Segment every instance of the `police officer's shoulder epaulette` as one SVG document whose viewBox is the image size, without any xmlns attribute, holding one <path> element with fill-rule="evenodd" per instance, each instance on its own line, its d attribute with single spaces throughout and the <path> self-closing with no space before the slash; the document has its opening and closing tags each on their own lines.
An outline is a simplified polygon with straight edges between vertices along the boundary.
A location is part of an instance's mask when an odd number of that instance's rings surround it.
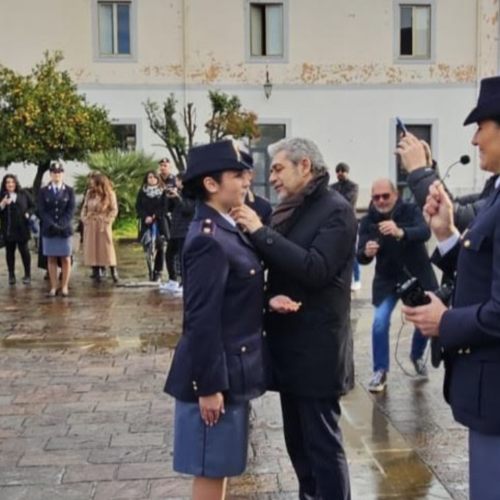
<svg viewBox="0 0 500 500">
<path fill-rule="evenodd" d="M 210 218 L 206 218 L 201 221 L 200 230 L 203 234 L 210 235 L 214 235 L 216 230 L 216 226 L 215 222 L 211 219 Z"/>
</svg>

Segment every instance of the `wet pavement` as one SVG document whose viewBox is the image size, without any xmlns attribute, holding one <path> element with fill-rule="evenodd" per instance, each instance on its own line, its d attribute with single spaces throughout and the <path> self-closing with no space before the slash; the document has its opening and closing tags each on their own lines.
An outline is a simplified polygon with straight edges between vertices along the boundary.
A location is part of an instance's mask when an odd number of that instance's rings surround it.
<svg viewBox="0 0 500 500">
<path fill-rule="evenodd" d="M 190 479 L 172 473 L 172 400 L 162 393 L 163 383 L 181 327 L 181 300 L 164 294 L 142 282 L 147 272 L 140 247 L 121 244 L 118 249 L 122 287 L 114 287 L 110 280 L 100 284 L 91 283 L 88 270 L 80 267 L 77 254 L 68 299 L 46 299 L 43 272 L 34 272 L 33 285 L 8 287 L 3 253 L 0 270 L 0 500 L 104 500 L 189 499 Z M 371 270 L 363 269 L 363 289 L 353 300 L 357 381 L 356 389 L 342 401 L 342 422 L 351 475 L 353 500 L 418 499 L 467 499 L 467 455 L 465 430 L 454 422 L 441 394 L 442 371 L 431 369 L 428 381 L 406 375 L 393 361 L 401 319 L 399 313 L 394 313 L 391 342 L 393 364 L 386 393 L 374 397 L 365 390 L 371 373 L 371 350 L 370 331 L 372 312 L 369 296 Z M 280 410 L 275 394 L 268 394 L 254 402 L 248 473 L 229 482 L 229 499 L 297 500 L 297 484 L 284 447 Z M 413 375 L 408 358 L 411 328 L 403 328 L 397 353 L 404 370 Z"/>
</svg>

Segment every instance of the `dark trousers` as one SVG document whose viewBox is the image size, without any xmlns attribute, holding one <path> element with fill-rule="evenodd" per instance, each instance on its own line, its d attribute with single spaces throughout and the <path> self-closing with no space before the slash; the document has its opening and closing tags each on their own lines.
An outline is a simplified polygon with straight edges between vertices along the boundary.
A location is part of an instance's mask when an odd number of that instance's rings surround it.
<svg viewBox="0 0 500 500">
<path fill-rule="evenodd" d="M 322 399 L 301 397 L 281 393 L 281 402 L 286 446 L 299 482 L 299 500 L 351 500 L 349 477 L 347 462 L 343 446 L 341 430 L 338 425 L 341 412 L 339 402 L 336 398 L 326 398 Z"/>
<path fill-rule="evenodd" d="M 24 242 L 7 242 L 5 246 L 6 250 L 6 261 L 8 269 L 9 275 L 15 275 L 15 256 L 16 246 L 19 251 L 23 264 L 25 276 L 30 277 L 31 267 L 31 258 L 28 246 L 28 241 Z"/>
<path fill-rule="evenodd" d="M 156 254 L 154 264 L 154 271 L 160 273 L 162 272 L 164 264 L 165 256 L 165 242 L 160 239 L 159 238 L 156 242 Z"/>
<path fill-rule="evenodd" d="M 169 280 L 177 280 L 177 274 L 175 266 L 176 247 L 175 240 L 172 239 L 168 241 L 167 246 L 165 258 L 166 264 Z"/>
</svg>

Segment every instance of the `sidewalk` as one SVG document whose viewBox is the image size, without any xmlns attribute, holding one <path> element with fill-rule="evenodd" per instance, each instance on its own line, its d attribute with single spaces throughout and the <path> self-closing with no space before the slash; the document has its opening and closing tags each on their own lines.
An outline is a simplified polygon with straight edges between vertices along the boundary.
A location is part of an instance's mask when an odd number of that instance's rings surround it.
<svg viewBox="0 0 500 500">
<path fill-rule="evenodd" d="M 172 430 L 172 400 L 163 394 L 163 383 L 181 327 L 181 302 L 150 288 L 114 288 L 110 282 L 99 285 L 89 282 L 87 270 L 79 267 L 77 258 L 71 283 L 71 296 L 68 300 L 43 298 L 46 285 L 38 274 L 31 287 L 8 287 L 4 261 L 0 266 L 0 499 L 5 500 L 105 500 L 188 499 L 190 491 L 190 480 L 173 473 L 171 468 Z M 428 382 L 409 379 L 393 365 L 387 393 L 374 398 L 366 392 L 365 386 L 371 373 L 370 329 L 372 312 L 366 285 L 353 303 L 353 319 L 358 386 L 343 402 L 342 424 L 350 466 L 354 500 L 415 499 L 466 499 L 466 432 L 453 421 L 441 394 L 442 371 L 432 371 Z M 284 447 L 280 410 L 276 395 L 269 393 L 253 403 L 250 457 L 247 475 L 229 482 L 230 499 L 277 500 L 297 499 L 297 484 Z M 146 273 L 140 248 L 122 245 L 119 249 L 120 274 L 124 281 L 142 281 Z M 411 330 L 404 330 L 399 354 L 405 367 L 411 370 L 407 355 Z M 392 339 L 395 343 L 399 320 L 395 313 Z M 369 271 L 364 270 L 363 283 L 369 284 Z"/>
</svg>

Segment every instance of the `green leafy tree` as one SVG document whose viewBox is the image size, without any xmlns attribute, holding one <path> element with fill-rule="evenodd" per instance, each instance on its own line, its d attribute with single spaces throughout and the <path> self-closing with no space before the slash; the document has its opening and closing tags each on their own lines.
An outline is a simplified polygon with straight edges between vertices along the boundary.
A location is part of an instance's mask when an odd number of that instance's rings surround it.
<svg viewBox="0 0 500 500">
<path fill-rule="evenodd" d="M 209 136 L 211 142 L 215 142 L 230 136 L 236 139 L 245 138 L 249 140 L 260 137 L 257 121 L 257 114 L 247 111 L 241 109 L 241 100 L 236 96 L 228 96 L 227 94 L 217 91 L 209 91 L 209 97 L 212 109 L 212 115 L 209 121 L 205 125 L 206 131 Z"/>
<path fill-rule="evenodd" d="M 59 52 L 51 53 L 46 52 L 42 61 L 27 75 L 22 75 L 4 66 L 0 66 L 0 165 L 6 167 L 13 162 L 24 162 L 37 165 L 37 169 L 33 185 L 35 193 L 39 191 L 44 173 L 48 170 L 51 160 L 81 161 L 91 152 L 115 147 L 116 141 L 106 110 L 99 106 L 89 104 L 84 96 L 78 93 L 77 86 L 66 71 L 61 71 L 58 67 L 64 56 Z"/>
<path fill-rule="evenodd" d="M 177 168 L 181 173 L 186 169 L 186 163 L 187 149 L 193 146 L 195 133 L 197 129 L 196 118 L 196 112 L 193 103 L 188 103 L 181 112 L 182 123 L 178 123 L 177 102 L 172 93 L 161 106 L 156 102 L 148 100 L 144 105 L 149 124 L 154 133 L 162 140 L 163 146 L 167 148 Z M 229 137 L 237 139 L 244 138 L 251 140 L 259 137 L 259 131 L 256 114 L 242 109 L 240 99 L 236 96 L 230 96 L 219 91 L 209 91 L 209 95 L 212 111 L 210 120 L 205 124 L 205 129 L 211 143 Z"/>
<path fill-rule="evenodd" d="M 142 152 L 124 152 L 117 150 L 108 150 L 108 151 L 92 153 L 86 158 L 86 162 L 91 171 L 97 171 L 107 176 L 113 183 L 117 198 L 120 219 L 135 219 L 136 215 L 135 207 L 137 194 L 147 172 L 152 170 L 156 171 L 157 166 L 156 161 L 152 155 L 148 155 Z M 83 194 L 87 187 L 87 175 L 77 175 L 75 187 L 77 193 Z"/>
</svg>

